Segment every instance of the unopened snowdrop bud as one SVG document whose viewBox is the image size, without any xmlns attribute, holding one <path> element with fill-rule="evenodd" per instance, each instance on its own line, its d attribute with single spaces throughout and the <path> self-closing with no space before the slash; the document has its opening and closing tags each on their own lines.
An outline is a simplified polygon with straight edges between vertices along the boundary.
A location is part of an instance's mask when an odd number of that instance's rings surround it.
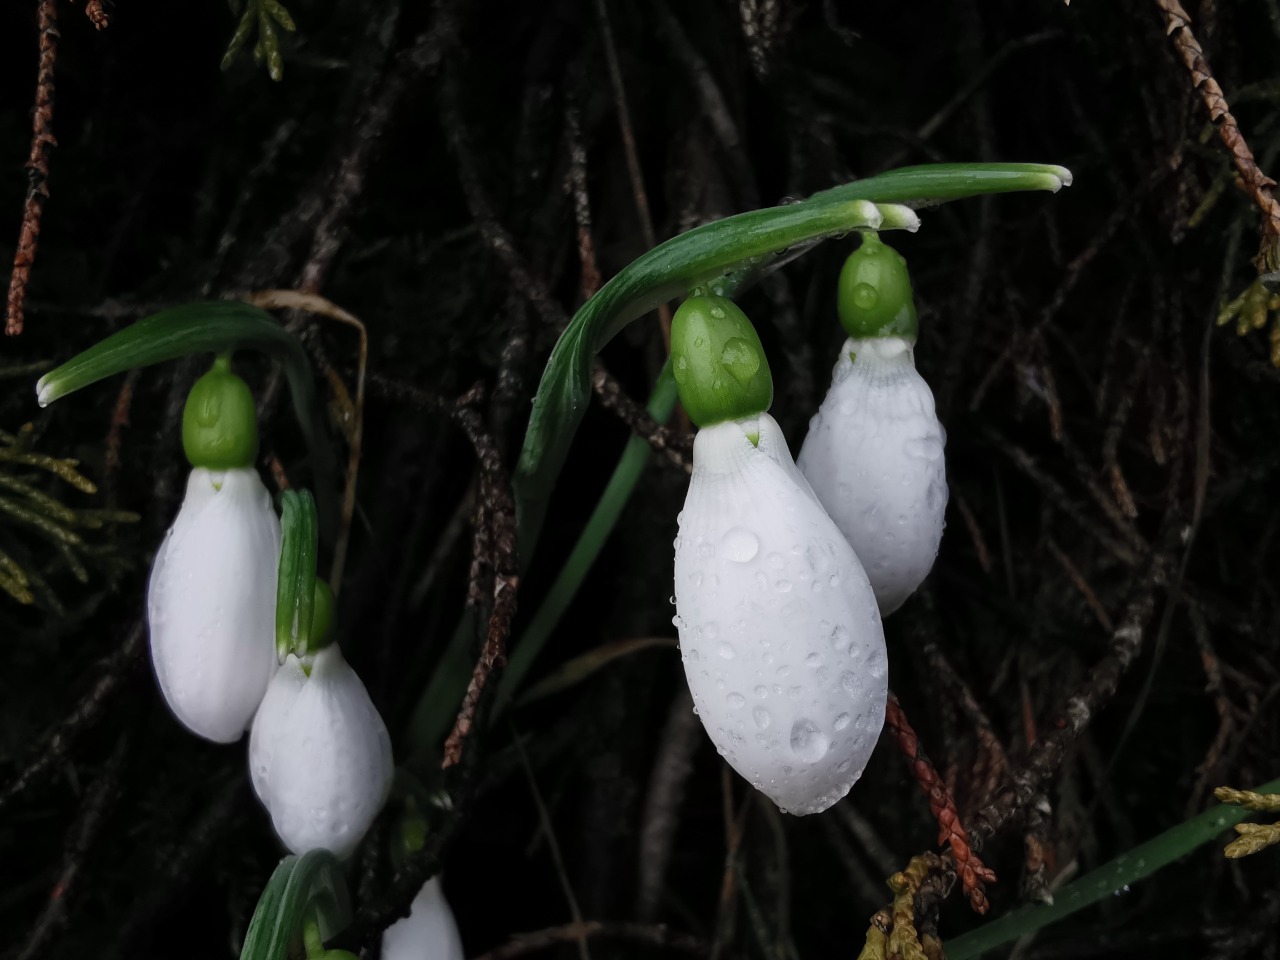
<svg viewBox="0 0 1280 960">
<path fill-rule="evenodd" d="M 381 952 L 382 960 L 464 960 L 465 955 L 453 913 L 443 894 L 439 876 L 427 881 L 412 902 L 410 915 L 391 925 L 383 934 Z"/>
<path fill-rule="evenodd" d="M 350 856 L 377 816 L 392 785 L 393 763 L 389 735 L 362 682 L 343 657 L 338 645 L 332 644 L 302 659 L 290 654 L 273 677 L 252 726 L 249 748 L 250 773 L 255 792 L 269 813 L 278 836 L 293 853 L 301 854 L 314 849 L 327 849 L 340 858 Z"/>
<path fill-rule="evenodd" d="M 842 273 L 839 297 L 841 319 L 852 336 L 843 345 L 828 394 L 812 421 L 797 462 L 813 490 L 853 547 L 867 572 L 883 616 L 892 613 L 915 591 L 933 567 L 942 535 L 948 494 L 944 461 L 945 431 L 937 417 L 933 395 L 914 365 L 915 313 L 904 260 L 881 242 L 869 240 L 849 259 L 860 263 Z M 846 283 L 846 272 L 859 281 Z"/>
<path fill-rule="evenodd" d="M 160 689 L 172 713 L 194 733 L 217 743 L 238 741 L 252 719 L 275 667 L 273 636 L 280 527 L 269 494 L 251 464 L 257 441 L 251 397 L 246 408 L 241 401 L 249 389 L 224 367 L 215 366 L 193 389 L 184 422 L 194 405 L 212 405 L 233 416 L 215 417 L 224 428 L 210 454 L 199 443 L 186 447 L 194 465 L 180 511 L 156 555 L 148 587 L 148 616 L 151 656 Z M 210 396 L 221 393 L 232 398 L 227 404 L 214 403 Z M 231 436 L 238 430 L 252 438 Z"/>
<path fill-rule="evenodd" d="M 866 766 L 883 722 L 887 688 L 886 651 L 879 610 L 860 561 L 794 465 L 779 426 L 766 412 L 752 418 L 718 423 L 700 430 L 695 440 L 693 471 L 675 546 L 676 619 L 686 675 L 699 716 L 721 755 L 784 811 L 803 815 L 823 811 L 845 796 Z"/>
</svg>

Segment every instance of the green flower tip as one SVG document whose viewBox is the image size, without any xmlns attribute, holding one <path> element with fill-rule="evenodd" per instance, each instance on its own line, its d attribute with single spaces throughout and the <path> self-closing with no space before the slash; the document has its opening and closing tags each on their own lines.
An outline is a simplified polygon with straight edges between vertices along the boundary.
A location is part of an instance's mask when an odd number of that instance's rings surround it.
<svg viewBox="0 0 1280 960">
<path fill-rule="evenodd" d="M 313 653 L 329 645 L 333 640 L 336 624 L 336 601 L 332 590 L 325 580 L 317 578 L 315 584 L 311 624 L 308 632 L 307 653 Z"/>
<path fill-rule="evenodd" d="M 182 437 L 184 451 L 191 465 L 212 470 L 223 470 L 250 466 L 256 457 L 258 446 L 257 415 L 253 397 L 247 383 L 230 371 L 229 359 L 223 356 L 214 361 L 213 368 L 196 381 L 189 394 L 183 412 Z"/>
<path fill-rule="evenodd" d="M 841 271 L 838 282 L 837 304 L 840 320 L 849 336 L 856 339 L 895 336 L 915 341 L 918 325 L 910 278 L 905 259 L 899 253 L 883 243 L 873 232 L 864 235 L 861 246 L 848 257 Z"/>
<path fill-rule="evenodd" d="M 671 327 L 672 370 L 682 404 L 691 420 L 698 426 L 755 416 L 768 410 L 773 398 L 772 377 L 759 337 L 744 313 L 730 299 L 712 295 L 695 294 L 687 299 L 676 312 Z"/>
</svg>

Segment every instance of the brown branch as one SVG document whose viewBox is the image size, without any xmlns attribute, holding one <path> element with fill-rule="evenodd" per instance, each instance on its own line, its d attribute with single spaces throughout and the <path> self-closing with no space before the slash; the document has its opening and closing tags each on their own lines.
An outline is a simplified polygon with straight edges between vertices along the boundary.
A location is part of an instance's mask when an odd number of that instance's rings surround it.
<svg viewBox="0 0 1280 960">
<path fill-rule="evenodd" d="M 368 383 L 382 394 L 411 402 L 421 408 L 449 416 L 460 427 L 472 445 L 478 461 L 479 473 L 469 602 L 479 606 L 482 599 L 482 582 L 492 572 L 492 601 L 484 643 L 452 729 L 445 742 L 442 769 L 462 761 L 464 744 L 473 726 L 481 698 L 494 670 L 505 664 L 505 647 L 515 613 L 519 580 L 514 500 L 499 448 L 473 406 L 483 394 L 478 383 L 453 403 L 408 384 L 370 373 Z"/>
<path fill-rule="evenodd" d="M 39 38 L 39 58 L 36 90 L 33 111 L 33 134 L 29 158 L 26 165 L 29 175 L 29 185 L 25 201 L 18 243 L 6 303 L 6 336 L 16 336 L 22 333 L 24 322 L 23 308 L 31 271 L 37 251 L 43 206 L 48 196 L 49 148 L 57 144 L 52 132 L 54 100 L 54 67 L 59 37 L 56 0 L 39 0 L 37 10 Z"/>
<path fill-rule="evenodd" d="M 504 960 L 558 945 L 595 937 L 628 941 L 695 955 L 706 954 L 706 944 L 693 936 L 669 930 L 665 925 L 618 922 L 584 921 L 516 935 L 508 942 L 474 959 L 477 960 Z"/>
<path fill-rule="evenodd" d="M 96 663 L 89 673 L 97 677 L 93 686 L 65 717 L 49 729 L 32 751 L 30 760 L 17 776 L 0 790 L 0 809 L 34 783 L 64 757 L 81 734 L 95 725 L 119 688 L 130 676 L 139 659 L 146 633 L 140 621 L 130 631 L 120 648 Z"/>
<path fill-rule="evenodd" d="M 992 800 L 970 822 L 971 838 L 978 849 L 1017 814 L 1025 809 L 1041 791 L 1045 783 L 1060 767 L 1075 739 L 1114 695 L 1120 680 L 1140 651 L 1145 631 L 1154 611 L 1157 588 L 1167 583 L 1174 568 L 1175 548 L 1186 525 L 1172 516 L 1167 520 L 1157 548 L 1150 560 L 1148 570 L 1135 590 L 1117 629 L 1112 633 L 1111 652 L 1096 665 L 1083 685 L 1064 703 L 1057 717 L 1029 750 L 1026 758 Z"/>
<path fill-rule="evenodd" d="M 61 869 L 44 908 L 35 922 L 22 946 L 15 955 L 16 960 L 26 960 L 45 955 L 49 939 L 68 922 L 68 902 L 75 889 L 87 856 L 118 796 L 120 774 L 127 753 L 128 734 L 121 733 L 104 769 L 92 786 L 80 808 L 80 815 L 69 833 Z"/>
<path fill-rule="evenodd" d="M 592 375 L 593 388 L 605 408 L 615 413 L 634 433 L 647 441 L 654 450 L 662 454 L 673 464 L 687 473 L 691 471 L 692 439 L 689 433 L 661 425 L 650 415 L 644 407 L 629 397 L 617 382 L 598 361 Z"/>
<path fill-rule="evenodd" d="M 995 882 L 996 876 L 978 857 L 971 847 L 968 833 L 961 822 L 954 800 L 931 762 L 920 748 L 918 738 L 907 718 L 895 694 L 890 691 L 886 705 L 886 727 L 894 737 L 900 750 L 908 761 L 914 776 L 928 799 L 931 810 L 940 827 L 939 843 L 947 843 L 958 874 L 973 909 L 980 914 L 985 914 L 989 907 L 983 882 Z"/>
<path fill-rule="evenodd" d="M 1199 92 L 1211 119 L 1215 124 L 1245 188 L 1263 215 L 1263 246 L 1259 266 L 1264 269 L 1275 269 L 1276 264 L 1271 262 L 1277 255 L 1276 244 L 1280 242 L 1280 205 L 1271 193 L 1277 182 L 1262 172 L 1230 109 L 1199 44 L 1190 27 L 1190 18 L 1178 0 L 1154 0 L 1164 17 L 1166 31 L 1184 65 L 1190 74 L 1193 88 Z"/>
</svg>

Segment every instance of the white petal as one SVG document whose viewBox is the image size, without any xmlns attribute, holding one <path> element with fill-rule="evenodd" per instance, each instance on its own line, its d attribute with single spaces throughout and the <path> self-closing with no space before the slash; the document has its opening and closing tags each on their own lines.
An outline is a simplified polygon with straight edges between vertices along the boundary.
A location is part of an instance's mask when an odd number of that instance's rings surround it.
<svg viewBox="0 0 1280 960">
<path fill-rule="evenodd" d="M 381 952 L 382 960 L 464 960 L 465 956 L 454 916 L 442 892 L 439 876 L 427 881 L 414 899 L 409 916 L 394 923 L 383 934 Z"/>
<path fill-rule="evenodd" d="M 253 717 L 275 667 L 274 626 L 280 526 L 269 495 L 255 470 L 247 468 L 216 472 L 198 468 L 191 472 L 184 502 L 155 559 L 148 587 L 148 617 L 152 660 L 160 689 L 172 713 L 193 732 L 214 742 L 234 742 L 240 738 Z"/>
<path fill-rule="evenodd" d="M 883 616 L 896 610 L 927 576 L 935 560 L 943 530 L 948 494 L 944 461 L 945 432 L 936 415 L 932 393 L 915 368 L 911 346 L 901 338 L 847 339 L 833 373 L 833 383 L 812 423 L 798 459 L 800 469 L 861 560 L 874 589 Z"/>
<path fill-rule="evenodd" d="M 675 550 L 676 619 L 686 674 L 699 716 L 720 753 L 734 768 L 784 810 L 800 815 L 823 811 L 843 797 L 861 775 L 882 727 L 887 689 L 887 667 L 883 629 L 874 596 L 857 557 L 796 470 L 778 425 L 766 413 L 756 420 L 713 425 L 700 431 L 695 439 L 693 471 Z M 745 433 L 758 431 L 759 445 L 753 445 Z"/>
<path fill-rule="evenodd" d="M 291 655 L 274 673 L 251 726 L 249 745 L 249 764 L 252 784 L 255 792 L 264 805 L 268 804 L 270 774 L 278 740 L 274 732 L 287 729 L 289 715 L 307 679 L 299 658 Z"/>
<path fill-rule="evenodd" d="M 343 858 L 353 852 L 379 812 L 392 784 L 393 762 L 388 733 L 363 684 L 334 644 L 313 655 L 310 677 L 298 678 L 304 672 L 292 654 L 280 669 L 256 718 L 250 740 L 250 767 L 255 789 L 271 816 L 278 836 L 297 855 L 313 849 L 326 849 Z"/>
</svg>

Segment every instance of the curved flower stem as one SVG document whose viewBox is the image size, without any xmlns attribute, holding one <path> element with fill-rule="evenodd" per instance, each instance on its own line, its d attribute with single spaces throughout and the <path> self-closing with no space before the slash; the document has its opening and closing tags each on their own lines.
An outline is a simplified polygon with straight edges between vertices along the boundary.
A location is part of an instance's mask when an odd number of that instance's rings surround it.
<svg viewBox="0 0 1280 960">
<path fill-rule="evenodd" d="M 743 213 L 698 227 L 652 248 L 613 278 L 578 311 L 553 350 L 537 392 L 515 479 L 523 565 L 528 563 L 544 519 L 548 500 L 590 396 L 592 363 L 599 350 L 627 324 L 662 303 L 703 283 L 722 296 L 726 287 L 738 287 L 810 244 L 860 229 L 915 229 L 919 222 L 911 209 L 969 196 L 1023 190 L 1057 190 L 1071 182 L 1070 172 L 1060 166 L 1030 164 L 946 164 L 905 168 L 827 190 L 797 203 Z"/>
<path fill-rule="evenodd" d="M 324 431 L 324 411 L 320 403 L 309 359 L 298 340 L 262 309 L 237 301 L 202 301 L 169 308 L 140 320 L 102 340 L 40 378 L 36 385 L 39 404 L 43 407 L 67 395 L 113 375 L 133 369 L 195 354 L 254 349 L 280 359 L 289 383 L 295 412 L 312 458 L 315 477 L 314 488 L 319 507 L 321 530 L 330 537 L 336 515 L 333 454 Z"/>
</svg>

